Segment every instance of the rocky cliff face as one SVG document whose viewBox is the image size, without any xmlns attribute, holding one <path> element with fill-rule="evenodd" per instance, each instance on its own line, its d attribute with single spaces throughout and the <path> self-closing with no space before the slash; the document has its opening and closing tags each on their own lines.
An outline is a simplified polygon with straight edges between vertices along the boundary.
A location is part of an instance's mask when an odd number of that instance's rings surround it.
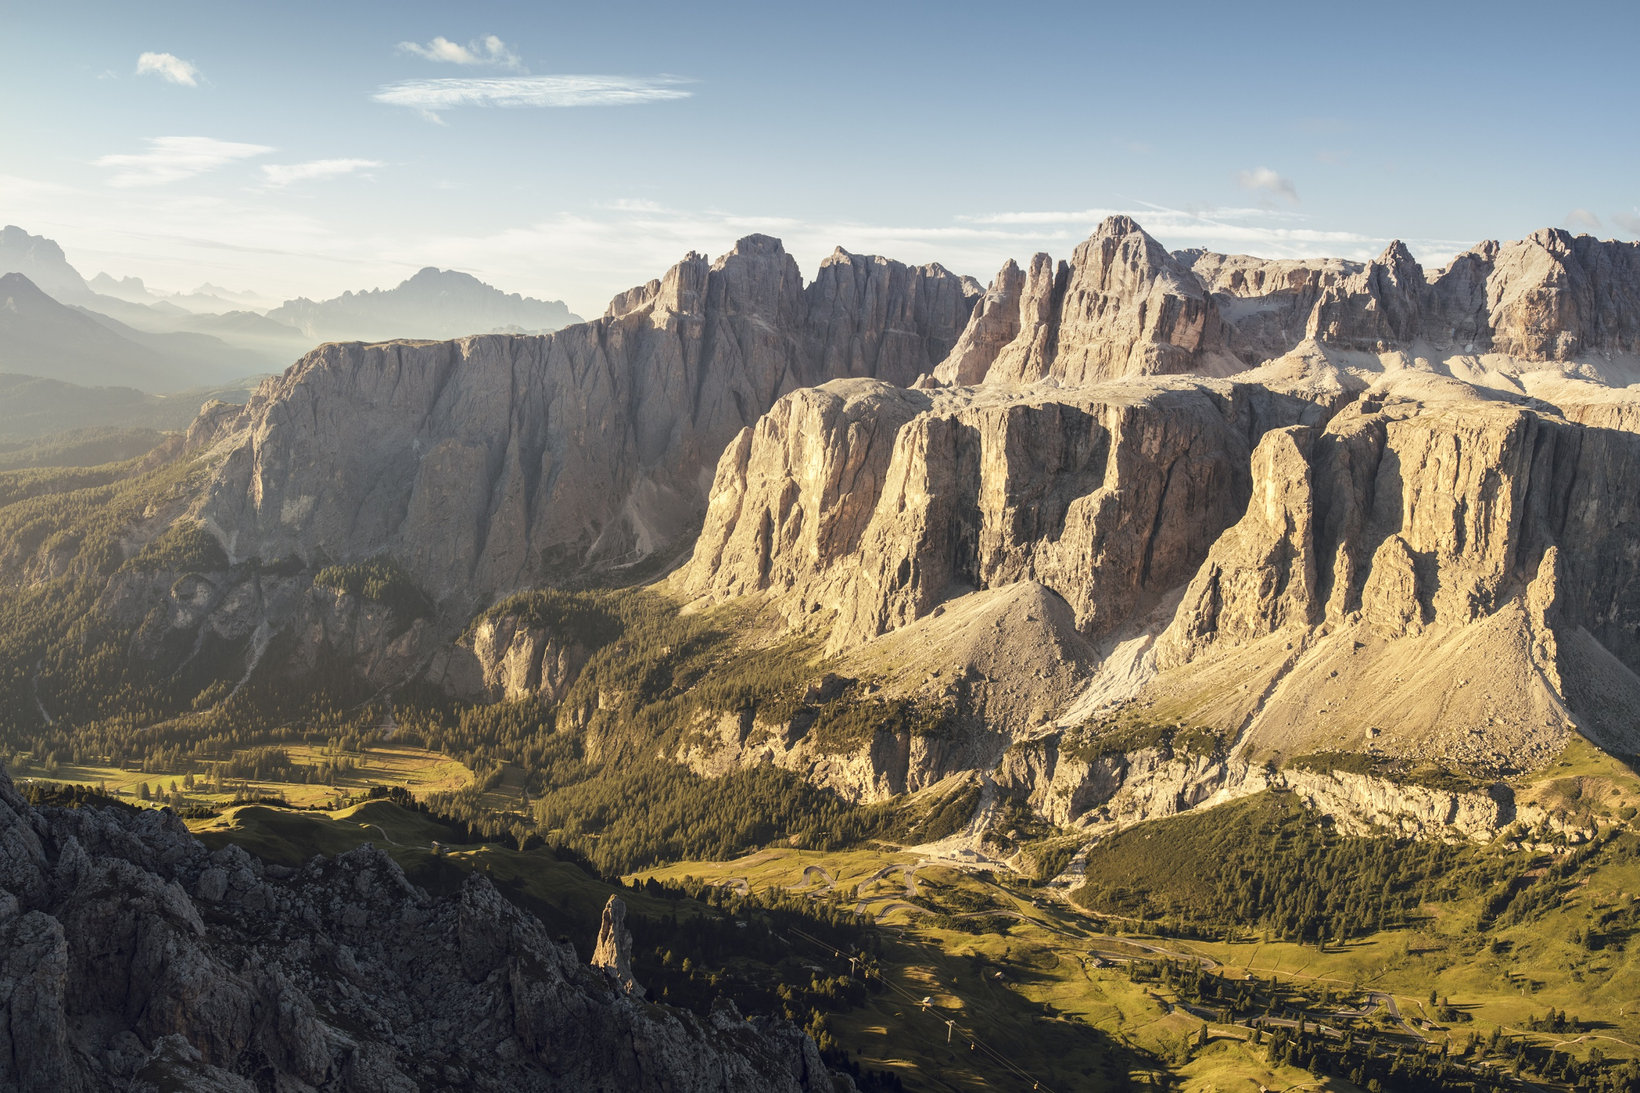
<svg viewBox="0 0 1640 1093">
<path fill-rule="evenodd" d="M 1266 263 L 1206 254 L 1160 255 L 1126 222 L 1111 222 L 1062 267 L 1040 255 L 1027 270 L 1006 266 L 928 390 L 833 384 L 789 396 L 725 451 L 694 558 L 673 580 L 685 595 L 713 600 L 754 594 L 818 632 L 863 675 L 892 676 L 914 634 L 928 681 L 978 671 L 969 650 L 932 637 L 939 615 L 972 596 L 1039 584 L 1068 607 L 1082 693 L 1039 673 L 1028 718 L 987 711 L 981 768 L 1016 771 L 1037 808 L 1063 822 L 1116 823 L 1200 804 L 1262 784 L 1264 765 L 1335 750 L 1505 775 L 1547 763 L 1578 731 L 1621 753 L 1640 747 L 1640 730 L 1620 711 L 1640 696 L 1640 598 L 1628 539 L 1640 518 L 1619 481 L 1640 471 L 1640 400 L 1602 379 L 1625 376 L 1640 299 L 1630 267 L 1640 248 L 1544 232 L 1516 244 L 1486 244 L 1429 277 L 1398 243 L 1372 263 Z M 1218 759 L 1067 761 L 1011 743 L 1046 739 L 1122 709 L 1227 734 Z M 908 771 L 896 752 L 827 757 L 741 747 L 735 760 L 808 768 L 853 796 L 881 796 L 885 784 L 926 785 L 968 761 L 932 748 Z M 1177 365 L 1209 371 L 1218 351 L 1286 355 L 1229 381 L 1147 375 Z M 1091 286 L 1151 302 L 1195 283 L 1160 309 L 1104 306 Z M 726 755 L 702 744 L 692 763 Z"/>
<path fill-rule="evenodd" d="M 1271 385 L 1153 378 L 1069 389 L 1000 387 L 904 392 L 869 383 L 831 384 L 787 398 L 725 452 L 695 556 L 673 581 L 684 594 L 713 600 L 755 593 L 865 666 L 887 636 L 934 616 L 970 592 L 1038 582 L 1066 604 L 1075 636 L 1098 646 L 1082 676 L 1089 698 L 1072 702 L 1061 683 L 1038 691 L 1050 714 L 1072 720 L 1105 703 L 1135 703 L 1230 732 L 1250 761 L 1345 749 L 1508 771 L 1546 762 L 1577 729 L 1621 750 L 1640 742 L 1614 710 L 1638 683 L 1640 603 L 1627 537 L 1640 518 L 1616 480 L 1640 472 L 1640 434 L 1575 424 L 1546 406 L 1503 401 L 1451 383 L 1416 397 L 1340 384 Z M 1564 643 L 1574 637 L 1605 651 L 1598 681 Z"/>
<path fill-rule="evenodd" d="M 1535 360 L 1570 360 L 1584 354 L 1634 353 L 1640 346 L 1640 244 L 1605 241 L 1548 228 L 1517 242 L 1483 242 L 1429 277 L 1398 240 L 1362 271 L 1325 288 L 1311 316 L 1309 334 L 1326 342 L 1352 348 L 1382 349 L 1423 340 L 1434 346 L 1467 352 L 1490 351 Z"/>
<path fill-rule="evenodd" d="M 678 581 L 687 595 L 715 597 L 773 591 L 794 622 L 822 613 L 834 651 L 846 649 L 926 615 L 937 604 L 960 591 L 1037 580 L 1071 603 L 1081 632 L 1095 638 L 1109 633 L 1145 602 L 1189 578 L 1212 543 L 1247 503 L 1248 438 L 1269 427 L 1324 416 L 1326 404 L 1263 387 L 1201 381 L 1156 381 L 1059 390 L 902 391 L 871 383 L 835 383 L 796 393 L 735 441 L 722 459 L 695 556 Z"/>
<path fill-rule="evenodd" d="M 235 846 L 209 853 L 168 813 L 114 809 L 31 809 L 0 773 L 0 1085 L 17 1089 L 408 1090 L 445 1087 L 484 1090 L 781 1090 L 831 1093 L 836 1087 L 812 1042 L 794 1028 L 716 1014 L 710 1021 L 640 1001 L 615 987 L 475 875 L 455 897 L 435 899 L 411 885 L 389 857 L 368 847 L 296 870 L 264 865 Z"/>
<path fill-rule="evenodd" d="M 114 627 L 131 630 L 130 655 L 166 675 L 196 670 L 244 682 L 273 648 L 282 674 L 300 677 L 320 666 L 345 664 L 376 688 L 400 684 L 429 665 L 457 659 L 448 646 L 448 636 L 427 619 L 380 602 L 314 585 L 308 574 L 239 568 L 212 572 L 122 571 L 111 579 L 98 604 L 98 613 Z M 463 659 L 451 688 L 465 695 L 524 693 L 541 689 L 541 653 L 522 664 L 509 639 L 480 649 L 489 659 Z"/>
<path fill-rule="evenodd" d="M 513 615 L 483 616 L 461 640 L 436 652 L 428 676 L 450 693 L 465 698 L 498 702 L 538 695 L 553 703 L 562 700 L 593 652 L 586 644 Z"/>
<path fill-rule="evenodd" d="M 835 254 L 807 289 L 777 240 L 752 235 L 715 263 L 693 254 L 659 281 L 616 299 L 605 318 L 544 337 L 484 337 L 435 344 L 333 345 L 320 348 L 258 391 L 242 416 L 239 435 L 197 511 L 237 557 L 352 560 L 390 553 L 434 599 L 463 601 L 553 578 L 588 563 L 621 564 L 678 547 L 699 519 L 711 467 L 727 442 L 785 393 L 838 375 L 880 376 L 902 384 L 931 369 L 952 349 L 966 321 L 974 287 L 940 269 Z"/>
</svg>

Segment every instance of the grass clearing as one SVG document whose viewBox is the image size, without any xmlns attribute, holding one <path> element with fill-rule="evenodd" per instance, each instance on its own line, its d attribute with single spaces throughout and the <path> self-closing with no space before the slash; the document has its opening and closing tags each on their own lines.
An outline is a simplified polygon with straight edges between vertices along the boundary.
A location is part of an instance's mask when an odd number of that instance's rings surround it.
<svg viewBox="0 0 1640 1093">
<path fill-rule="evenodd" d="M 206 776 L 208 764 L 196 764 L 173 770 L 148 772 L 108 766 L 61 764 L 50 776 L 36 771 L 32 765 L 18 767 L 12 774 L 19 783 L 31 780 L 69 784 L 101 786 L 108 795 L 137 804 L 141 785 L 148 785 L 152 797 L 165 798 L 174 781 L 187 804 L 220 807 L 247 796 L 279 797 L 298 807 L 324 807 L 366 791 L 373 785 L 402 786 L 417 795 L 461 790 L 474 782 L 474 774 L 464 763 L 439 753 L 415 747 L 381 743 L 353 752 L 335 752 L 322 745 L 295 744 L 279 745 L 295 766 L 314 767 L 339 758 L 356 760 L 356 767 L 335 776 L 334 783 L 286 781 L 272 778 L 234 779 L 230 787 L 220 791 L 184 790 L 184 779 L 191 773 L 197 780 Z"/>
</svg>

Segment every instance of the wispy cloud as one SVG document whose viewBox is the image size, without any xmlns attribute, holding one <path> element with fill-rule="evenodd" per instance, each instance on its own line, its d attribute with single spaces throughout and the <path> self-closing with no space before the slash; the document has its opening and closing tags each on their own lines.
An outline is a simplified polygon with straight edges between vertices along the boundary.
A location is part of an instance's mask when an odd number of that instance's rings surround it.
<svg viewBox="0 0 1640 1093">
<path fill-rule="evenodd" d="M 1589 232 L 1598 232 L 1603 227 L 1600 218 L 1589 209 L 1580 207 L 1572 210 L 1568 213 L 1563 222 L 1563 226 L 1568 229 Z"/>
<path fill-rule="evenodd" d="M 1266 207 L 1196 207 L 1182 209 L 1136 200 L 1126 206 L 1065 211 L 1013 211 L 958 217 L 963 224 L 1004 226 L 1035 235 L 1045 249 L 1058 253 L 1083 238 L 1107 216 L 1124 215 L 1132 218 L 1169 248 L 1199 247 L 1231 253 L 1246 253 L 1268 258 L 1309 258 L 1332 257 L 1363 261 L 1377 256 L 1389 241 L 1387 237 L 1314 225 L 1312 218 L 1293 211 Z M 1407 239 L 1406 243 L 1430 269 L 1468 248 L 1469 242 L 1445 239 Z M 977 272 L 971 265 L 964 272 Z"/>
<path fill-rule="evenodd" d="M 1291 180 L 1268 167 L 1261 166 L 1254 169 L 1237 172 L 1236 181 L 1239 186 L 1250 191 L 1263 192 L 1282 197 L 1295 205 L 1299 200 L 1296 188 Z"/>
<path fill-rule="evenodd" d="M 293 183 L 338 177 L 385 166 L 381 161 L 357 158 L 334 158 L 294 164 L 270 164 L 262 166 L 261 170 L 268 186 L 276 188 L 288 186 Z"/>
<path fill-rule="evenodd" d="M 431 61 L 464 65 L 492 65 L 513 69 L 521 68 L 521 58 L 496 35 L 488 35 L 472 41 L 465 46 L 440 36 L 425 45 L 407 41 L 398 43 L 397 50 Z"/>
<path fill-rule="evenodd" d="M 1631 235 L 1640 236 L 1640 208 L 1630 213 L 1614 213 L 1611 217 L 1612 221 L 1622 230 Z"/>
<path fill-rule="evenodd" d="M 691 97 L 692 92 L 682 86 L 693 81 L 673 76 L 634 77 L 599 75 L 558 75 L 479 78 L 446 78 L 403 81 L 381 86 L 371 98 L 378 102 L 411 108 L 436 121 L 439 112 L 464 106 L 556 108 L 633 105 Z"/>
<path fill-rule="evenodd" d="M 838 218 L 668 205 L 659 186 L 613 192 L 599 205 L 537 218 L 499 231 L 471 231 L 459 215 L 409 232 L 328 217 L 322 205 L 272 200 L 244 189 L 215 194 L 181 188 L 77 189 L 0 174 L 0 203 L 12 218 L 59 240 L 78 263 L 143 276 L 150 285 L 190 286 L 201 280 L 252 285 L 266 295 L 324 297 L 350 289 L 395 284 L 425 265 L 468 270 L 488 283 L 540 298 L 565 298 L 574 312 L 594 317 L 614 294 L 658 276 L 690 250 L 719 256 L 743 236 L 759 231 L 780 237 L 808 277 L 838 244 L 857 254 L 879 254 L 910 263 L 938 262 L 955 272 L 987 280 L 1007 259 L 1022 260 L 1041 250 L 1063 259 L 1107 214 L 1128 214 L 1169 248 L 1197 247 L 1276 258 L 1333 257 L 1369 261 L 1389 240 L 1285 209 L 1205 207 L 1181 209 L 1135 200 L 1061 212 L 992 210 L 965 217 L 931 217 L 891 224 Z M 1433 269 L 1474 241 L 1408 238 L 1406 242 L 1426 268 Z M 1640 210 L 1634 210 L 1632 225 L 1640 230 Z"/>
<path fill-rule="evenodd" d="M 667 211 L 660 203 L 646 199 L 619 198 L 597 204 L 597 208 L 613 211 L 633 213 L 663 213 Z"/>
<path fill-rule="evenodd" d="M 201 75 L 197 67 L 192 63 L 167 52 L 144 52 L 139 55 L 135 71 L 137 75 L 157 75 L 169 82 L 190 87 L 197 87 Z"/>
<path fill-rule="evenodd" d="M 94 164 L 114 171 L 108 180 L 111 185 L 122 187 L 159 185 L 199 175 L 237 161 L 270 153 L 274 148 L 256 144 L 221 141 L 205 137 L 163 137 L 150 139 L 148 152 L 134 154 L 113 154 L 100 157 Z"/>
<path fill-rule="evenodd" d="M 960 217 L 962 221 L 974 224 L 1050 227 L 1061 226 L 1083 234 L 1110 216 L 1130 216 L 1157 237 L 1185 237 L 1198 245 L 1244 247 L 1257 245 L 1273 256 L 1285 256 L 1296 248 L 1309 256 L 1317 255 L 1316 246 L 1354 248 L 1379 242 L 1373 237 L 1354 232 L 1308 227 L 1305 217 L 1258 208 L 1216 208 L 1181 210 L 1140 201 L 1128 207 L 1093 208 L 1071 211 L 1026 211 L 994 213 Z"/>
</svg>

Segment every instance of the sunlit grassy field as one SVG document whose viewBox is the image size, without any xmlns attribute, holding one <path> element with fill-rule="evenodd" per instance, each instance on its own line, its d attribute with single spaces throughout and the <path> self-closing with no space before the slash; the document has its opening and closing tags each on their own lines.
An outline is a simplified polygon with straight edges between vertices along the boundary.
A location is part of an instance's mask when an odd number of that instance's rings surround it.
<svg viewBox="0 0 1640 1093">
<path fill-rule="evenodd" d="M 154 797 L 166 796 L 173 781 L 190 804 L 224 805 L 240 795 L 279 797 L 298 807 L 317 807 L 335 803 L 375 785 L 402 786 L 417 795 L 458 790 L 474 782 L 473 772 L 458 760 L 419 748 L 382 743 L 345 755 L 356 760 L 356 768 L 336 777 L 334 785 L 261 779 L 235 780 L 232 789 L 216 792 L 183 789 L 188 770 L 145 771 L 103 766 L 60 765 L 49 777 L 26 767 L 12 772 L 17 781 L 32 779 L 60 783 L 102 786 L 107 794 L 132 803 L 139 802 L 139 787 L 146 784 Z M 320 745 L 282 744 L 292 763 L 313 767 L 334 756 Z"/>
</svg>

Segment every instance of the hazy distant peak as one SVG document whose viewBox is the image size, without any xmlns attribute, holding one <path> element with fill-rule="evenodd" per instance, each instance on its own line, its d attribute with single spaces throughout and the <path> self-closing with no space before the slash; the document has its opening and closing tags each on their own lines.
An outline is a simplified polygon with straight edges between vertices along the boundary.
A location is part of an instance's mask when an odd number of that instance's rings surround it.
<svg viewBox="0 0 1640 1093">
<path fill-rule="evenodd" d="M 93 292 L 134 303 L 149 304 L 157 301 L 160 297 L 149 290 L 140 277 L 130 276 L 117 279 L 105 272 L 100 272 L 87 283 L 89 289 Z"/>
<path fill-rule="evenodd" d="M 30 279 L 20 272 L 13 271 L 0 275 L 0 293 L 17 296 L 32 300 L 38 298 L 49 299 L 49 295 L 42 290 Z"/>
<path fill-rule="evenodd" d="M 304 298 L 293 299 L 267 313 L 270 320 L 297 328 L 316 339 L 377 341 L 401 338 L 447 339 L 499 330 L 550 331 L 581 321 L 560 301 L 544 301 L 502 291 L 467 273 L 428 266 L 394 287 L 348 292 L 329 300 L 315 301 Z"/>
<path fill-rule="evenodd" d="M 60 246 L 54 240 L 41 236 L 35 236 L 15 225 L 6 225 L 0 232 L 0 249 L 30 254 L 38 258 L 66 263 L 66 257 Z"/>
<path fill-rule="evenodd" d="M 16 272 L 24 274 L 39 288 L 50 295 L 83 297 L 91 292 L 82 276 L 68 263 L 61 247 L 52 239 L 33 235 L 14 224 L 0 229 L 0 273 Z"/>
</svg>

